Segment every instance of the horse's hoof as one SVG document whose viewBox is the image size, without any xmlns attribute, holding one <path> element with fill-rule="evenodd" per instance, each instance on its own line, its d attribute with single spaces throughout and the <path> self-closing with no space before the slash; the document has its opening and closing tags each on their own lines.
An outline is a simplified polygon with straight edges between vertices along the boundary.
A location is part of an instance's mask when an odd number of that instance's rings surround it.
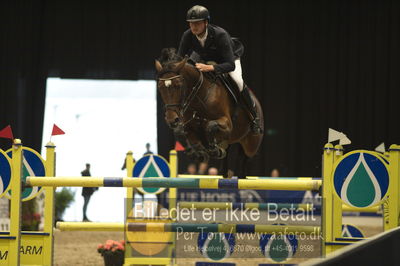
<svg viewBox="0 0 400 266">
<path fill-rule="evenodd" d="M 190 145 L 189 148 L 188 146 L 185 150 L 185 154 L 189 157 L 192 157 L 194 155 L 195 151 Z"/>
<path fill-rule="evenodd" d="M 187 155 L 190 160 L 195 161 L 199 161 L 199 152 L 195 149 L 193 147 L 189 147 L 189 148 L 185 150 L 185 154 Z"/>
<path fill-rule="evenodd" d="M 226 179 L 232 179 L 232 178 L 234 174 L 234 172 L 232 170 L 228 169 L 226 173 L 223 174 L 223 178 Z"/>
<path fill-rule="evenodd" d="M 173 130 L 175 136 L 180 136 L 185 135 L 185 130 L 183 124 L 182 125 L 181 124 L 177 125 L 174 129 L 173 127 Z"/>
<path fill-rule="evenodd" d="M 195 161 L 200 163 L 203 162 L 208 162 L 209 160 L 209 155 L 207 153 L 203 152 L 200 152 L 196 154 L 196 158 Z"/>
<path fill-rule="evenodd" d="M 217 159 L 221 159 L 225 158 L 226 154 L 226 150 L 219 147 L 216 147 L 210 150 L 209 151 L 210 156 L 213 158 Z"/>
<path fill-rule="evenodd" d="M 225 149 L 219 148 L 220 154 L 218 159 L 222 159 L 226 157 L 226 153 L 227 154 Z"/>
<path fill-rule="evenodd" d="M 219 124 L 215 121 L 210 121 L 207 126 L 207 130 L 208 134 L 213 134 L 217 132 L 218 132 L 219 128 Z"/>
<path fill-rule="evenodd" d="M 197 161 L 197 156 L 194 154 L 186 154 L 191 161 Z"/>
</svg>

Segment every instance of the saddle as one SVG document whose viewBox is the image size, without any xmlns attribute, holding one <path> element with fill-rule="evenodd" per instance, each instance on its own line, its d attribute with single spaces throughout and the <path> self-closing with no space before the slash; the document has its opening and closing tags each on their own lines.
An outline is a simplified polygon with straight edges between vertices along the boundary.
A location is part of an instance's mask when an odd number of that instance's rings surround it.
<svg viewBox="0 0 400 266">
<path fill-rule="evenodd" d="M 236 104 L 241 103 L 239 102 L 240 96 L 240 92 L 238 87 L 236 83 L 231 77 L 228 73 L 217 74 L 213 72 L 204 72 L 203 75 L 207 77 L 209 79 L 214 81 L 219 80 L 225 86 L 235 103 Z M 193 52 L 192 55 L 188 60 L 188 63 L 194 65 L 198 62 L 202 61 L 197 59 L 199 58 L 193 58 Z M 217 64 L 214 62 L 207 62 L 207 64 Z"/>
<path fill-rule="evenodd" d="M 236 83 L 231 77 L 228 73 L 225 73 L 216 75 L 216 74 L 208 71 L 206 75 L 214 76 L 214 80 L 217 79 L 219 79 L 226 88 L 232 97 L 236 105 L 237 104 L 239 103 L 240 96 L 240 92 L 238 87 Z"/>
</svg>

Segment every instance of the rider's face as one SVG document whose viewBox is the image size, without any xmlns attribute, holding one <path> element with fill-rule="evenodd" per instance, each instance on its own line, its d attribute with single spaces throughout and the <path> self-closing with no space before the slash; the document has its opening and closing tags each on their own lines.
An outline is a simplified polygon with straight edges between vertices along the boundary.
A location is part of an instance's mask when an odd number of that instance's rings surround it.
<svg viewBox="0 0 400 266">
<path fill-rule="evenodd" d="M 189 24 L 191 31 L 194 35 L 201 35 L 205 32 L 207 24 L 207 22 L 208 21 L 204 20 L 203 21 L 189 22 Z"/>
</svg>

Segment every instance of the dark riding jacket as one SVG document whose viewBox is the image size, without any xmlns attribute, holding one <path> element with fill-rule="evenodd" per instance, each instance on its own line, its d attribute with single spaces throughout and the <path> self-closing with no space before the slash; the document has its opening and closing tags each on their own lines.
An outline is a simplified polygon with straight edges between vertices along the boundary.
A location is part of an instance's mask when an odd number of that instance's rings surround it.
<svg viewBox="0 0 400 266">
<path fill-rule="evenodd" d="M 189 29 L 184 32 L 179 45 L 178 54 L 181 56 L 190 55 L 194 52 L 196 52 L 204 62 L 210 61 L 214 61 L 218 64 L 214 65 L 215 72 L 220 73 L 227 73 L 233 71 L 235 68 L 235 59 L 239 58 L 243 53 L 243 45 L 236 39 L 232 39 L 227 31 L 222 28 L 212 24 L 208 24 L 207 28 L 208 32 L 204 47 L 202 47 L 198 39 Z"/>
</svg>

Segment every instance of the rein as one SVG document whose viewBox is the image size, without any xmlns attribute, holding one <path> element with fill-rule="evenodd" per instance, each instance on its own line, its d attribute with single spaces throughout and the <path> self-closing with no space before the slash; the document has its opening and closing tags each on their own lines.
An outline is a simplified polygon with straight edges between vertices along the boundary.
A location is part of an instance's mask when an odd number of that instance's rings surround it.
<svg viewBox="0 0 400 266">
<path fill-rule="evenodd" d="M 189 95 L 185 99 L 182 108 L 182 115 L 186 112 L 189 106 L 197 94 L 203 83 L 204 79 L 203 73 L 200 70 L 200 76 L 197 82 L 193 88 L 192 89 Z"/>
</svg>

